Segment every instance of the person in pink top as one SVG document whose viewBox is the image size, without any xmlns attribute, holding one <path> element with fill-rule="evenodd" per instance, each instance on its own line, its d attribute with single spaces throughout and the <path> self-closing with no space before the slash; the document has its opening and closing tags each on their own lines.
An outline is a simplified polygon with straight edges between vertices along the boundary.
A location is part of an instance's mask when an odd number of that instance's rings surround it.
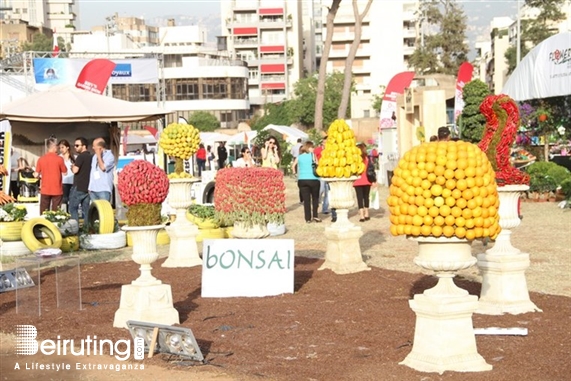
<svg viewBox="0 0 571 381">
<path fill-rule="evenodd" d="M 38 159 L 34 176 L 41 177 L 40 196 L 40 214 L 49 209 L 53 211 L 58 210 L 62 202 L 63 194 L 62 175 L 67 175 L 67 168 L 62 157 L 57 154 L 58 148 L 56 139 L 50 138 L 47 143 L 47 153 Z"/>
<path fill-rule="evenodd" d="M 355 188 L 360 217 L 359 221 L 362 222 L 370 220 L 369 213 L 369 201 L 370 191 L 372 183 L 368 181 L 366 169 L 353 184 L 354 188 Z M 368 164 L 369 159 L 367 153 L 366 146 L 364 143 L 360 143 L 356 146 L 359 147 L 361 151 L 361 155 L 366 168 Z"/>
</svg>

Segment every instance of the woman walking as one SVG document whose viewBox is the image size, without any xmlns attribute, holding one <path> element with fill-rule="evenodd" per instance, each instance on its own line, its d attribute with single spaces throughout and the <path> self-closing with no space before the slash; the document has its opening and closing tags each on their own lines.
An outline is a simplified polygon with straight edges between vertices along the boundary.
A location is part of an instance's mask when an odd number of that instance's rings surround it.
<svg viewBox="0 0 571 381">
<path fill-rule="evenodd" d="M 367 170 L 366 170 L 369 160 L 367 153 L 366 146 L 364 143 L 360 143 L 356 146 L 361 149 L 361 154 L 363 161 L 365 165 L 365 170 L 360 176 L 353 184 L 356 192 L 357 200 L 359 211 L 360 222 L 362 222 L 370 220 L 369 213 L 369 200 L 371 185 L 372 183 L 368 180 L 367 175 Z"/>
<path fill-rule="evenodd" d="M 298 175 L 298 185 L 301 195 L 304 207 L 304 214 L 306 223 L 316 222 L 318 223 L 322 221 L 318 218 L 320 180 L 313 174 L 313 163 L 316 162 L 313 152 L 314 146 L 313 142 L 307 141 L 300 149 L 299 156 L 293 161 L 293 168 L 296 168 Z"/>
</svg>

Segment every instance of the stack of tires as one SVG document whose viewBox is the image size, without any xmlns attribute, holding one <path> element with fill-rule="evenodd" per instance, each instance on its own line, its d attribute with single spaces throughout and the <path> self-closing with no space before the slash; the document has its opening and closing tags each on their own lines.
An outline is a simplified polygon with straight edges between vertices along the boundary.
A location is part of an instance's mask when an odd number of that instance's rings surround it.
<svg viewBox="0 0 571 381">
<path fill-rule="evenodd" d="M 60 248 L 64 252 L 71 252 L 76 251 L 80 248 L 78 234 L 79 230 L 79 226 L 78 222 L 72 219 L 58 225 L 41 217 L 29 221 L 33 221 L 32 226 L 33 235 L 38 242 L 45 247 L 40 247 L 37 249 L 52 247 Z M 57 231 L 60 235 L 59 240 L 61 240 L 61 244 L 57 247 L 58 242 Z M 50 224 L 46 224 L 43 222 L 50 222 Z M 35 242 L 34 247 L 38 246 Z"/>
<path fill-rule="evenodd" d="M 205 239 L 220 239 L 227 238 L 225 233 L 225 229 L 220 227 L 216 220 L 212 219 L 204 219 L 196 216 L 192 214 L 187 211 L 186 214 L 187 219 L 197 225 L 199 230 L 199 233 L 196 238 L 196 242 L 201 242 Z"/>
<path fill-rule="evenodd" d="M 24 243 L 22 239 L 22 235 L 23 227 L 26 221 L 20 221 L 16 222 L 0 222 L 0 237 L 2 240 L 2 248 L 1 246 L 2 255 L 7 256 L 19 256 L 31 254 L 30 250 Z"/>
<path fill-rule="evenodd" d="M 125 247 L 127 243 L 126 233 L 121 230 L 115 231 L 116 223 L 113 210 L 111 204 L 105 200 L 95 200 L 91 202 L 88 213 L 89 219 L 87 222 L 90 226 L 97 226 L 97 232 L 94 234 L 84 234 L 80 236 L 79 242 L 81 248 L 88 250 L 94 250 L 117 249 Z M 98 220 L 98 224 L 94 223 Z"/>
</svg>

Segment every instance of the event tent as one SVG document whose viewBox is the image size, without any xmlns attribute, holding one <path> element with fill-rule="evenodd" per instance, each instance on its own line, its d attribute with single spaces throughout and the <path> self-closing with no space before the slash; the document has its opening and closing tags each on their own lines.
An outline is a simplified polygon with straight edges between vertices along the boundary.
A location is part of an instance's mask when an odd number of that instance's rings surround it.
<svg viewBox="0 0 571 381">
<path fill-rule="evenodd" d="M 531 50 L 517 66 L 502 89 L 502 93 L 506 94 L 518 101 L 546 98 L 571 94 L 571 32 L 566 32 L 557 34 L 546 39 Z"/>
<path fill-rule="evenodd" d="M 253 139 L 257 136 L 258 132 L 254 130 L 252 131 L 247 131 L 239 132 L 231 137 L 227 142 L 227 145 L 232 146 L 237 145 L 241 145 L 252 144 Z"/>
<path fill-rule="evenodd" d="M 295 144 L 300 137 L 303 141 L 304 140 L 308 139 L 308 134 L 296 128 L 287 126 L 277 125 L 271 124 L 262 129 L 265 131 L 270 130 L 280 133 L 288 143 Z"/>
<path fill-rule="evenodd" d="M 154 120 L 158 119 L 171 112 L 146 103 L 129 102 L 89 92 L 67 85 L 59 85 L 42 92 L 36 93 L 3 106 L 0 112 L 0 119 L 7 119 L 11 121 L 50 123 L 81 122 L 102 122 L 100 123 L 133 121 Z"/>
</svg>

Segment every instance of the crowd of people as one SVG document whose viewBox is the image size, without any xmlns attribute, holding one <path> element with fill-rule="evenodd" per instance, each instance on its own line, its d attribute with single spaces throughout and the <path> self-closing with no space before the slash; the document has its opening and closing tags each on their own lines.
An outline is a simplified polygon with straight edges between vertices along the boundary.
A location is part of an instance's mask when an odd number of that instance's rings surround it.
<svg viewBox="0 0 571 381">
<path fill-rule="evenodd" d="M 39 210 L 40 214 L 47 210 L 55 211 L 61 208 L 67 210 L 73 219 L 79 222 L 79 213 L 80 207 L 86 221 L 91 200 L 103 200 L 112 201 L 115 158 L 112 152 L 108 148 L 104 139 L 100 137 L 93 140 L 90 153 L 87 139 L 83 137 L 76 138 L 74 144 L 74 155 L 70 144 L 65 138 L 59 141 L 53 136 L 46 140 L 46 153 L 39 158 L 34 169 L 29 166 L 26 160 L 13 151 L 11 163 L 11 190 L 13 197 L 17 199 L 19 194 L 19 185 L 18 180 L 21 172 L 30 172 L 36 178 L 40 180 Z"/>
</svg>

